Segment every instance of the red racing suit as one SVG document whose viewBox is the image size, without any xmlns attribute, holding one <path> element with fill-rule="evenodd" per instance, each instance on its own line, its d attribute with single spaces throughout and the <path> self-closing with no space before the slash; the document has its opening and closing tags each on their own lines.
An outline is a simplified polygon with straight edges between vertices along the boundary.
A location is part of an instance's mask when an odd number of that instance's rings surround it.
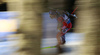
<svg viewBox="0 0 100 55">
<path fill-rule="evenodd" d="M 61 29 L 62 29 L 62 35 L 63 35 L 67 32 L 72 28 L 72 24 L 69 18 L 67 16 L 65 17 L 66 19 L 63 18 L 64 22 L 63 20 L 63 25 Z M 66 22 L 66 20 L 67 20 L 67 21 Z"/>
</svg>

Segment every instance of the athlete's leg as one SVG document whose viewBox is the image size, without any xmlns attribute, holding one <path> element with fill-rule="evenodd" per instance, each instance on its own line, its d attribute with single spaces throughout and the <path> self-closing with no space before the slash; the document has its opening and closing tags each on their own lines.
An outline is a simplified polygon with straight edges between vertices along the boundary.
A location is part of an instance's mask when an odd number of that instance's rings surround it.
<svg viewBox="0 0 100 55">
<path fill-rule="evenodd" d="M 61 32 L 58 32 L 56 37 L 58 42 L 58 45 L 61 45 L 62 43 L 61 36 Z"/>
<path fill-rule="evenodd" d="M 64 35 L 60 38 L 62 38 L 62 44 L 65 44 L 66 40 L 65 42 L 65 35 Z"/>
<path fill-rule="evenodd" d="M 63 53 L 63 50 L 60 45 L 63 45 L 65 42 L 65 35 L 63 35 L 63 37 L 61 32 L 58 32 L 57 37 L 56 35 L 58 43 L 56 46 L 58 50 L 58 53 Z"/>
<path fill-rule="evenodd" d="M 58 53 L 62 53 L 63 52 L 61 46 L 60 46 L 62 43 L 61 36 L 61 32 L 58 32 L 56 38 L 57 38 L 58 44 L 56 46 L 58 50 Z"/>
</svg>

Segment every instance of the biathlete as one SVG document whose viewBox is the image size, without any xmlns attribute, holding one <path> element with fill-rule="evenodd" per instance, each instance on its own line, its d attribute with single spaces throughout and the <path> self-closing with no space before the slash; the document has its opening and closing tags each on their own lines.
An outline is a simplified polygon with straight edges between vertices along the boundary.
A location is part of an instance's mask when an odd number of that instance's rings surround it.
<svg viewBox="0 0 100 55">
<path fill-rule="evenodd" d="M 54 10 L 50 10 L 49 14 L 50 14 L 51 19 L 56 19 L 58 23 L 57 26 L 57 28 L 58 32 L 56 37 L 58 42 L 57 46 L 59 46 L 65 44 L 66 40 L 65 42 L 65 34 L 72 28 L 72 24 L 69 17 L 72 16 L 73 17 L 77 17 L 73 14 L 71 14 L 67 12 L 60 11 Z"/>
</svg>

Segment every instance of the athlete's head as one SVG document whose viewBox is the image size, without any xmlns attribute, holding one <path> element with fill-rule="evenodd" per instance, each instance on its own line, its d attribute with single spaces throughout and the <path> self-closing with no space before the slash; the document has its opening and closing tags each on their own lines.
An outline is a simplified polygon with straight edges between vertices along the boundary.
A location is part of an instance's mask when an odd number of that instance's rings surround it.
<svg viewBox="0 0 100 55">
<path fill-rule="evenodd" d="M 49 11 L 50 17 L 50 18 L 55 19 L 53 18 L 57 18 L 57 14 L 56 10 L 51 10 Z"/>
</svg>

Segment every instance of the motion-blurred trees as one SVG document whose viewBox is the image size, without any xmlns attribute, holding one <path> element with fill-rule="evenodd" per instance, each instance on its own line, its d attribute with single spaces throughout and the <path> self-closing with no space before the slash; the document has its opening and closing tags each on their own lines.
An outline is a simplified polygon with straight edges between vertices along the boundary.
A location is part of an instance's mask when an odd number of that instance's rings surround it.
<svg viewBox="0 0 100 55">
<path fill-rule="evenodd" d="M 8 1 L 8 10 L 11 11 L 19 11 L 20 17 L 19 18 L 21 22 L 19 30 L 19 33 L 22 33 L 23 35 L 24 36 L 20 37 L 20 41 L 19 45 L 20 47 L 19 54 L 22 55 L 40 55 L 41 44 L 42 30 L 42 15 L 41 17 L 42 11 L 42 5 L 41 4 L 42 0 L 11 0 L 13 1 Z"/>
<path fill-rule="evenodd" d="M 75 32 L 78 33 L 84 33 L 85 37 L 84 39 L 84 43 L 81 45 L 81 49 L 80 50 L 79 55 L 100 55 L 100 0 L 77 0 L 76 3 L 78 7 L 78 13 L 77 11 L 78 18 L 76 22 Z"/>
<path fill-rule="evenodd" d="M 0 11 L 7 11 L 7 6 L 6 2 L 5 2 L 2 0 L 0 0 Z"/>
</svg>

